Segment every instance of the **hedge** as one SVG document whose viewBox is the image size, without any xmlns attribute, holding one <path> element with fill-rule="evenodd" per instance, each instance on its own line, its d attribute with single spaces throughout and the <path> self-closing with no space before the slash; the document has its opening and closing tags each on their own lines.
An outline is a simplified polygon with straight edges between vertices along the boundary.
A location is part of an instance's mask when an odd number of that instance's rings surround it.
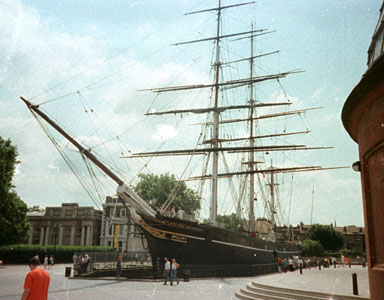
<svg viewBox="0 0 384 300">
<path fill-rule="evenodd" d="M 73 254 L 76 252 L 108 252 L 115 251 L 112 247 L 90 246 L 56 246 L 56 250 L 53 245 L 48 246 L 34 245 L 16 244 L 18 245 L 9 245 L 0 247 L 0 260 L 2 260 L 4 264 L 27 264 L 30 258 L 37 255 L 39 256 L 41 263 L 43 263 L 44 255 L 54 255 L 54 259 L 55 263 L 71 263 L 73 260 Z"/>
<path fill-rule="evenodd" d="M 365 257 L 366 255 L 366 253 L 359 250 L 343 249 L 338 250 L 340 251 L 326 251 L 324 252 L 324 256 L 328 256 L 339 257 L 342 255 L 347 256 L 361 256 Z"/>
</svg>

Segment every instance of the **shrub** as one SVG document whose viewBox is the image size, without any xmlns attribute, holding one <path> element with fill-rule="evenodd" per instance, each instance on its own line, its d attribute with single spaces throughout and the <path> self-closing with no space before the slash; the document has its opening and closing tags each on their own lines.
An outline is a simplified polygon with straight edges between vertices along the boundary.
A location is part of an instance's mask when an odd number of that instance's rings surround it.
<svg viewBox="0 0 384 300">
<path fill-rule="evenodd" d="M 360 256 L 365 257 L 366 255 L 366 253 L 358 250 L 344 249 L 342 249 L 338 251 L 326 251 L 324 252 L 324 256 L 331 257 L 340 257 L 341 255 L 348 256 Z"/>
<path fill-rule="evenodd" d="M 302 247 L 302 255 L 305 256 L 322 256 L 324 251 L 324 249 L 322 245 L 319 241 L 311 240 L 307 240 L 309 239 L 305 240 L 304 240 L 301 245 Z"/>
</svg>

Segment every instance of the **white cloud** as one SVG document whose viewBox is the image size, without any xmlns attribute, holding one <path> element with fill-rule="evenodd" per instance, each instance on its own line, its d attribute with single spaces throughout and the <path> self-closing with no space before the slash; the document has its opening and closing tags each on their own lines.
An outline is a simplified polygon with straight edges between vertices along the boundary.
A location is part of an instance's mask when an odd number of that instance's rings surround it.
<svg viewBox="0 0 384 300">
<path fill-rule="evenodd" d="M 164 140 L 171 139 L 177 136 L 178 134 L 174 127 L 169 125 L 164 124 L 156 126 L 156 131 L 154 135 L 154 139 L 160 140 Z"/>
<path fill-rule="evenodd" d="M 53 169 L 54 170 L 58 173 L 60 170 L 60 168 L 50 164 L 48 166 L 49 169 Z"/>
</svg>

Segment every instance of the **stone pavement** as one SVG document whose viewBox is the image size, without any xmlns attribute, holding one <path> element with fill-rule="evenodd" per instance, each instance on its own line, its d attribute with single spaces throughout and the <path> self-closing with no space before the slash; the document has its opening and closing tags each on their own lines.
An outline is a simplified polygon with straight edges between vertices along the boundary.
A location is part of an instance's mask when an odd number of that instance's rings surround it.
<svg viewBox="0 0 384 300">
<path fill-rule="evenodd" d="M 352 276 L 353 272 L 357 274 L 358 289 L 359 295 L 364 297 L 369 298 L 368 269 L 358 265 L 352 265 L 351 268 L 347 267 L 329 268 L 321 268 L 321 270 L 313 268 L 309 269 L 303 269 L 303 275 L 300 274 L 299 270 L 292 272 L 268 275 L 252 278 L 252 281 L 262 284 L 287 288 L 304 290 L 343 295 L 353 296 Z"/>
<path fill-rule="evenodd" d="M 49 299 L 57 299 L 112 300 L 116 299 L 135 300 L 151 299 L 158 300 L 170 299 L 175 300 L 236 299 L 234 293 L 253 281 L 263 284 L 292 288 L 306 289 L 323 292 L 333 292 L 339 294 L 352 295 L 352 272 L 357 273 L 359 286 L 359 295 L 369 297 L 367 269 L 358 266 L 352 266 L 352 268 L 324 269 L 320 271 L 316 269 L 304 270 L 302 276 L 298 271 L 284 274 L 275 274 L 255 277 L 239 278 L 191 279 L 190 283 L 181 281 L 178 286 L 165 286 L 159 281 L 138 281 L 116 280 L 108 277 L 102 280 L 86 279 L 69 279 L 64 277 L 65 265 L 56 265 L 50 270 L 51 282 L 49 293 Z M 28 266 L 14 265 L 0 267 L 0 300 L 7 300 L 20 299 L 22 293 L 25 276 L 29 270 Z"/>
</svg>

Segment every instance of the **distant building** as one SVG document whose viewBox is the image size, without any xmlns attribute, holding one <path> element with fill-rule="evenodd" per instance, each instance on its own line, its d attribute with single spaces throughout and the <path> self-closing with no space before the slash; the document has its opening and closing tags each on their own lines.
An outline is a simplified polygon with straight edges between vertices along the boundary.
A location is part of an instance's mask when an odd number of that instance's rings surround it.
<svg viewBox="0 0 384 300">
<path fill-rule="evenodd" d="M 121 198 L 107 196 L 103 208 L 104 213 L 102 219 L 100 245 L 103 246 L 110 246 L 114 247 L 115 235 L 116 232 L 116 247 L 119 251 L 134 252 L 148 252 L 148 246 L 147 241 L 141 231 L 140 228 L 133 224 L 132 220 L 130 219 L 129 214 Z"/>
<path fill-rule="evenodd" d="M 364 227 L 359 227 L 353 226 L 349 225 L 351 226 L 338 227 L 334 227 L 334 229 L 342 234 L 343 238 L 344 245 L 343 248 L 353 250 L 361 250 L 365 252 L 367 250 L 366 249 Z"/>
<path fill-rule="evenodd" d="M 344 245 L 343 246 L 344 249 L 355 250 L 359 251 L 364 252 L 366 251 L 364 227 L 359 227 L 351 225 L 349 226 L 337 227 L 332 224 L 329 225 L 334 228 L 335 231 L 340 232 L 343 238 Z M 284 241 L 301 242 L 308 238 L 308 231 L 311 225 L 306 225 L 302 222 L 296 226 L 280 226 L 275 228 L 277 239 L 280 241 Z"/>
<path fill-rule="evenodd" d="M 100 245 L 100 233 L 102 217 L 102 212 L 91 207 L 81 207 L 76 203 L 62 203 L 61 207 L 46 207 L 45 211 L 40 211 L 28 212 L 27 216 L 31 225 L 31 228 L 27 244 L 54 245 L 68 245 L 85 246 Z"/>
</svg>

